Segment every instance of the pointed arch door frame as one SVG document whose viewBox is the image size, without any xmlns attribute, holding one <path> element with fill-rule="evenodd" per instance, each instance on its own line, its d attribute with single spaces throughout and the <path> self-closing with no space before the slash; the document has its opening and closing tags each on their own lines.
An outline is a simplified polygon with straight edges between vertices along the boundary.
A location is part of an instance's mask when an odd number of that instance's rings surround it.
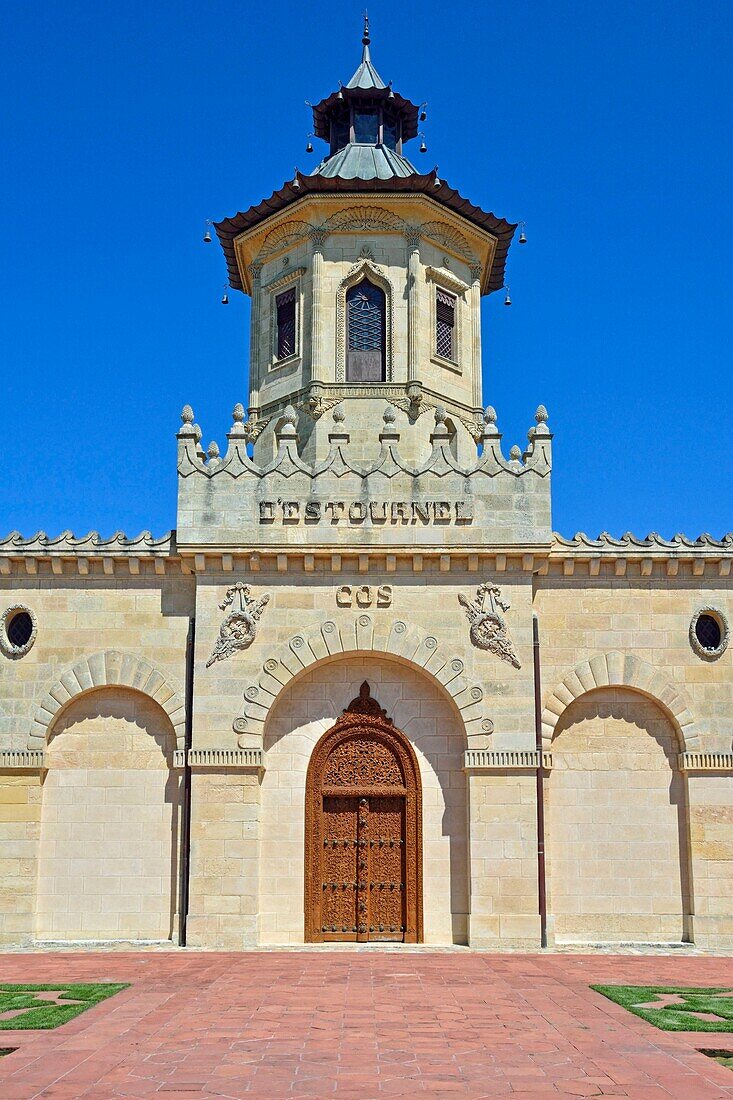
<svg viewBox="0 0 733 1100">
<path fill-rule="evenodd" d="M 337 290 L 336 302 L 337 310 L 336 339 L 336 382 L 346 382 L 347 346 L 347 314 L 346 299 L 348 291 L 366 279 L 385 293 L 384 381 L 389 382 L 393 381 L 393 340 L 394 318 L 394 287 L 380 266 L 365 257 L 352 267 Z"/>
<path fill-rule="evenodd" d="M 411 744 L 371 696 L 368 682 L 363 683 L 358 698 L 352 701 L 334 725 L 318 741 L 311 756 L 306 777 L 305 864 L 305 938 L 308 943 L 337 939 L 360 941 L 391 938 L 414 943 L 423 941 L 422 884 L 422 807 L 419 765 Z M 324 917 L 328 891 L 340 891 L 345 908 L 353 898 L 353 920 L 334 927 Z M 382 899 L 393 911 L 398 887 L 402 906 L 401 927 L 396 931 L 396 920 L 383 928 L 374 914 Z M 326 866 L 328 849 L 340 851 L 341 880 L 337 885 L 326 880 L 333 875 L 333 864 Z M 343 838 L 328 836 L 333 829 L 328 822 L 341 817 Z M 386 874 L 393 878 L 398 857 L 401 861 L 401 882 L 383 880 Z M 374 862 L 384 853 L 381 878 Z M 329 807 L 336 807 L 337 813 L 329 818 Z"/>
</svg>

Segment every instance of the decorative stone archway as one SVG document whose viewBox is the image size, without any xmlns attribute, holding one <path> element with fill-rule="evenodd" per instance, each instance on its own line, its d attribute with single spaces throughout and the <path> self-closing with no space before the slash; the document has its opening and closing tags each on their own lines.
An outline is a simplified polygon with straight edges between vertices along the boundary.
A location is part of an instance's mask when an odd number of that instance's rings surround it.
<svg viewBox="0 0 733 1100">
<path fill-rule="evenodd" d="M 689 702 L 681 690 L 668 682 L 662 672 L 650 663 L 632 654 L 612 651 L 580 663 L 555 687 L 547 699 L 542 714 L 542 732 L 544 749 L 549 752 L 558 721 L 570 704 L 588 692 L 605 687 L 625 687 L 635 690 L 653 700 L 669 717 L 680 741 L 680 752 L 693 751 L 699 747 L 699 736 Z"/>
<path fill-rule="evenodd" d="M 422 942 L 422 825 L 421 784 L 417 759 L 410 743 L 371 696 L 369 684 L 365 680 L 358 695 L 315 746 L 307 771 L 305 843 L 305 937 L 308 942 L 341 941 Z"/>
<path fill-rule="evenodd" d="M 171 683 L 167 677 L 150 663 L 135 654 L 111 650 L 106 650 L 84 657 L 64 672 L 40 701 L 34 714 L 28 738 L 28 749 L 33 750 L 43 749 L 51 726 L 61 711 L 75 698 L 96 688 L 112 686 L 128 687 L 141 692 L 159 704 L 168 716 L 174 728 L 177 746 L 180 750 L 184 745 L 185 707 L 183 696 Z"/>
<path fill-rule="evenodd" d="M 484 742 L 493 730 L 493 722 L 482 712 L 483 691 L 479 685 L 470 683 L 464 676 L 465 664 L 461 657 L 448 655 L 440 647 L 436 637 L 399 619 L 375 628 L 372 617 L 365 613 L 341 624 L 328 620 L 294 636 L 265 660 L 260 678 L 245 688 L 243 712 L 234 719 L 233 728 L 239 736 L 239 748 L 253 747 L 253 737 L 261 740 L 269 713 L 281 691 L 292 679 L 319 661 L 344 654 L 361 652 L 383 654 L 397 658 L 427 672 L 452 701 L 458 712 L 465 731 L 467 748 L 486 748 Z"/>
</svg>

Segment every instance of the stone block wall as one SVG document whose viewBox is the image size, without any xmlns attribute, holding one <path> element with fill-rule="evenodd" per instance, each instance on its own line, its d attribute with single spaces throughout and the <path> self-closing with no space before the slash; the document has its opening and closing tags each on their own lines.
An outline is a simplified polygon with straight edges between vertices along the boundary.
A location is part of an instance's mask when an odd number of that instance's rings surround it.
<svg viewBox="0 0 733 1100">
<path fill-rule="evenodd" d="M 469 779 L 471 909 L 469 920 L 469 942 L 472 946 L 491 948 L 535 948 L 540 941 L 540 925 L 538 903 L 537 828 L 535 777 L 531 772 L 508 769 L 503 772 L 485 774 L 473 773 Z"/>
<path fill-rule="evenodd" d="M 0 945 L 26 945 L 32 942 L 35 921 L 37 866 L 42 799 L 42 792 L 39 770 L 9 772 L 0 766 L 0 889 Z"/>
<path fill-rule="evenodd" d="M 733 944 L 733 774 L 707 773 L 689 773 L 687 786 L 690 815 L 690 837 L 694 894 L 694 926 L 695 942 L 703 946 L 730 949 Z"/>
<path fill-rule="evenodd" d="M 190 884 L 189 913 L 187 923 L 187 944 L 204 948 L 214 946 L 238 951 L 258 944 L 258 914 L 260 910 L 259 871 L 260 849 L 260 778 L 258 772 L 225 767 L 212 769 L 194 767 L 192 771 Z"/>
</svg>

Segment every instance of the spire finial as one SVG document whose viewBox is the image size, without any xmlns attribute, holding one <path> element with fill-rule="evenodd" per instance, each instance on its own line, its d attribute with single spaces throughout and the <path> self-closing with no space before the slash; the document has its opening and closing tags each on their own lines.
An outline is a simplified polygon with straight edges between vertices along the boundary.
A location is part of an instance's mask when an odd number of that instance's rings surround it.
<svg viewBox="0 0 733 1100">
<path fill-rule="evenodd" d="M 370 46 L 369 18 L 368 17 L 368 11 L 365 10 L 364 15 L 364 29 L 363 33 L 362 42 L 364 46 Z"/>
</svg>

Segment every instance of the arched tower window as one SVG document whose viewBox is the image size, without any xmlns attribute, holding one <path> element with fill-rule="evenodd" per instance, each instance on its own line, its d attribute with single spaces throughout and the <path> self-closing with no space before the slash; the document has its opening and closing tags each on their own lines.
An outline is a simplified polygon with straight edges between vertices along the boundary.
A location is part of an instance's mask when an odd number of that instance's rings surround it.
<svg viewBox="0 0 733 1100">
<path fill-rule="evenodd" d="M 365 278 L 360 283 L 348 290 L 346 297 L 347 340 L 346 363 L 346 380 L 353 382 L 379 382 L 385 380 L 386 338 L 386 301 L 384 291 Z"/>
</svg>

